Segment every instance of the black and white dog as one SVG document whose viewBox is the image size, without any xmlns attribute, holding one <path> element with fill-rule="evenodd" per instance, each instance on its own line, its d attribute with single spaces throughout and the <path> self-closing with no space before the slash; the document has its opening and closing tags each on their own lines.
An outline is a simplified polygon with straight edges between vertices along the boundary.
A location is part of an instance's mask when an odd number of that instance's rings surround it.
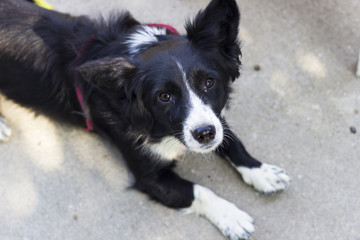
<svg viewBox="0 0 360 240">
<path fill-rule="evenodd" d="M 220 231 L 231 239 L 248 239 L 254 230 L 252 218 L 233 204 L 219 197 L 207 188 L 183 179 L 173 172 L 174 161 L 188 150 L 201 153 L 213 151 L 230 162 L 242 176 L 245 182 L 264 194 L 276 193 L 283 190 L 288 186 L 290 179 L 284 170 L 258 161 L 249 155 L 242 144 L 228 126 L 223 115 L 228 103 L 231 83 L 239 76 L 240 51 L 238 38 L 239 12 L 235 0 L 212 0 L 206 8 L 198 13 L 194 20 L 186 23 L 186 36 L 178 35 L 166 27 L 141 24 L 127 12 L 111 16 L 108 21 L 101 20 L 95 21 L 85 17 L 76 17 L 44 9 L 23 0 L 0 0 L 0 92 L 8 98 L 22 105 L 62 122 L 89 128 L 108 137 L 121 152 L 136 180 L 134 187 L 146 193 L 152 198 L 169 207 L 195 213 L 205 217 L 218 227 Z M 0 116 L 0 140 L 7 140 L 11 133 L 4 119 Z"/>
</svg>

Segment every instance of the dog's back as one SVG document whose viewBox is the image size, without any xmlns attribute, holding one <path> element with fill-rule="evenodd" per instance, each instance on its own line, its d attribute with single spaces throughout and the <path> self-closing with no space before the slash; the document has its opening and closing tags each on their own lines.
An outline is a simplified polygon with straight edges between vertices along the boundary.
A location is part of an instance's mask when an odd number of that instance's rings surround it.
<svg viewBox="0 0 360 240">
<path fill-rule="evenodd" d="M 58 23 L 64 26 L 71 26 L 77 19 L 68 15 L 44 9 L 23 0 L 2 0 L 0 3 L 0 92 L 10 99 L 20 104 L 31 108 L 36 111 L 41 112 L 54 117 L 60 120 L 64 120 L 65 113 L 78 110 L 69 103 L 72 101 L 76 103 L 76 99 L 73 99 L 73 86 L 69 81 L 65 71 L 66 67 L 63 56 L 59 56 L 59 53 L 67 51 L 59 49 L 61 45 L 57 43 L 60 40 L 59 35 L 51 31 L 57 28 L 50 27 L 51 24 Z M 68 33 L 63 32 L 65 36 Z"/>
<path fill-rule="evenodd" d="M 44 52 L 48 51 L 38 35 L 34 33 L 33 28 L 34 24 L 42 18 L 42 16 L 47 15 L 48 11 L 22 0 L 2 0 L 0 3 L 0 50 L 2 59 L 6 56 L 12 57 L 16 57 L 18 61 L 29 64 L 34 60 L 36 60 L 39 55 L 44 54 Z M 2 63 L 0 67 L 4 67 Z M 6 78 L 2 77 L 3 81 Z M 17 69 L 18 72 L 21 69 Z"/>
</svg>

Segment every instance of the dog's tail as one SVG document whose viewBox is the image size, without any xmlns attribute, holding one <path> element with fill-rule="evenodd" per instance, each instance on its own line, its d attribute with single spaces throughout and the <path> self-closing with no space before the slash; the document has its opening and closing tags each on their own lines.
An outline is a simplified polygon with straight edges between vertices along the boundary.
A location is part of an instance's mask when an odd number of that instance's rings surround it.
<svg viewBox="0 0 360 240">
<path fill-rule="evenodd" d="M 44 0 L 28 0 L 26 1 L 31 2 L 41 7 L 51 10 L 53 10 L 53 7 L 48 3 Z"/>
</svg>

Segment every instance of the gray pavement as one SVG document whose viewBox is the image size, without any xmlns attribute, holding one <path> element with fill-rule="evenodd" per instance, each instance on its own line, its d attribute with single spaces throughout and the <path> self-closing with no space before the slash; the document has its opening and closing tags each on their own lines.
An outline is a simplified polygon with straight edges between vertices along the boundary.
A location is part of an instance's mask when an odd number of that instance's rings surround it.
<svg viewBox="0 0 360 240">
<path fill-rule="evenodd" d="M 219 195 L 231 201 L 255 218 L 256 231 L 251 239 L 272 240 L 340 239 L 360 240 L 360 112 L 360 79 L 354 76 L 360 42 L 360 1 L 356 0 L 271 0 L 240 0 L 239 4 L 242 14 L 240 37 L 243 42 L 243 68 L 241 77 L 234 84 L 232 107 L 228 114 L 229 122 L 252 154 L 260 160 L 284 167 L 294 179 L 289 189 L 281 194 L 273 196 L 262 196 L 242 182 L 241 178 L 231 166 L 215 156 L 204 156 L 189 155 L 180 161 L 177 170 L 181 175 L 210 188 Z M 205 219 L 171 210 L 151 201 L 143 194 L 127 189 L 133 179 L 126 169 L 120 155 L 111 145 L 95 135 L 81 130 L 62 126 L 3 99 L 2 110 L 14 132 L 10 142 L 0 145 L 0 240 L 41 240 L 45 239 L 64 240 L 126 239 L 159 240 L 173 240 L 224 239 L 218 230 Z M 124 0 L 120 1 L 110 0 L 48 0 L 56 9 L 74 14 L 105 15 L 114 10 L 129 9 L 140 21 L 169 23 L 184 34 L 183 21 L 209 2 L 204 0 L 193 1 L 187 0 Z M 356 135 L 350 132 L 351 125 L 358 129 Z M 257 72 L 253 67 L 257 65 L 261 68 Z"/>
</svg>

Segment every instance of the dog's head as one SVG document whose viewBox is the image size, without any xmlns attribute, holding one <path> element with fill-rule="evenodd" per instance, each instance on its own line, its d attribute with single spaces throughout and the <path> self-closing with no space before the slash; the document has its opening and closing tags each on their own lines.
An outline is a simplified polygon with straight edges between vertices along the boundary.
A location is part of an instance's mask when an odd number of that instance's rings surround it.
<svg viewBox="0 0 360 240">
<path fill-rule="evenodd" d="M 237 38 L 238 33 L 239 13 L 235 0 L 213 0 L 206 8 L 198 13 L 193 21 L 189 21 L 186 25 L 187 36 L 178 36 L 166 33 L 166 30 L 147 26 L 142 26 L 128 36 L 125 44 L 128 58 L 123 56 L 107 57 L 85 63 L 79 68 L 84 78 L 110 96 L 114 102 L 121 96 L 127 99 L 127 106 L 118 106 L 125 110 L 119 111 L 127 117 L 131 117 L 132 131 L 140 130 L 147 139 L 147 143 L 151 145 L 153 150 L 160 154 L 172 149 L 174 144 L 178 146 L 177 152 L 184 145 L 189 149 L 196 152 L 208 152 L 218 147 L 223 142 L 223 126 L 221 122 L 221 114 L 225 107 L 229 98 L 230 89 L 229 84 L 239 76 L 240 50 Z M 175 157 L 170 154 L 169 158 Z"/>
</svg>

